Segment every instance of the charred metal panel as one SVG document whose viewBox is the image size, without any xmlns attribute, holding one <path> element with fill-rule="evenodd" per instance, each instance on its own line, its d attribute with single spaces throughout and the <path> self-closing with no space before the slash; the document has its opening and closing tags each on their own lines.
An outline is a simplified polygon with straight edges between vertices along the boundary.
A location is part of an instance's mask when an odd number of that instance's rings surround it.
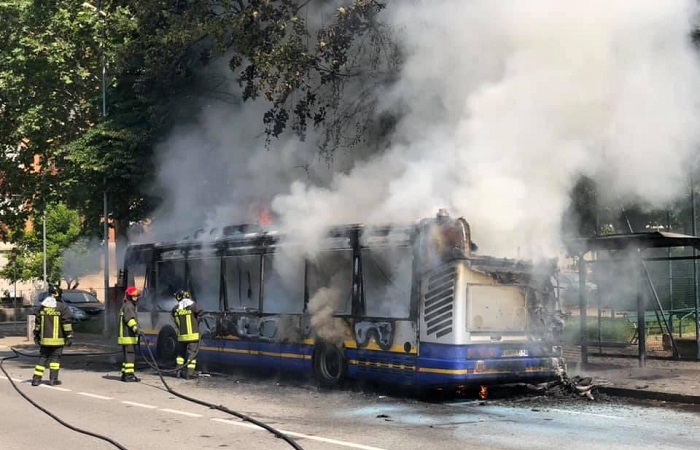
<svg viewBox="0 0 700 450">
<path fill-rule="evenodd" d="M 393 345 L 393 332 L 394 328 L 391 322 L 373 322 L 361 321 L 355 323 L 354 330 L 358 347 L 366 347 L 369 343 L 373 341 L 383 350 L 388 350 Z"/>
</svg>

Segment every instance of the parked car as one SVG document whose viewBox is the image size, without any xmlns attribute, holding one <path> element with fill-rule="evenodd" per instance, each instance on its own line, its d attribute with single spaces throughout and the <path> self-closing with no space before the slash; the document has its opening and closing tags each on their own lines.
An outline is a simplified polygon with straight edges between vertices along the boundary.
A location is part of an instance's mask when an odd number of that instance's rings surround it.
<svg viewBox="0 0 700 450">
<path fill-rule="evenodd" d="M 90 317 L 97 317 L 104 313 L 105 307 L 94 295 L 87 291 L 79 290 L 64 290 L 62 296 L 63 301 L 68 305 L 79 309 L 85 313 Z"/>
<path fill-rule="evenodd" d="M 104 312 L 104 307 L 95 296 L 86 291 L 76 290 L 64 290 L 62 294 L 62 300 L 68 307 L 71 313 L 74 322 L 81 322 L 98 316 Z M 42 300 L 49 295 L 46 291 L 38 296 L 36 307 L 38 308 Z"/>
</svg>

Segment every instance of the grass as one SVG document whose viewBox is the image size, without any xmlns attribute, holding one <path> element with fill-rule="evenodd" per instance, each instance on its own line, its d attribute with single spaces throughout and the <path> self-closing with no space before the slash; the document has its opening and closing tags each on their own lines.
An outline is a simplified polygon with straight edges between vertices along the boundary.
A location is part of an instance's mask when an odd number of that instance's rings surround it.
<svg viewBox="0 0 700 450">
<path fill-rule="evenodd" d="M 600 327 L 600 340 L 608 342 L 629 342 L 633 336 L 635 331 L 633 324 L 623 318 L 601 318 Z M 563 330 L 563 338 L 565 343 L 571 344 L 575 344 L 579 342 L 580 332 L 580 322 L 578 317 L 573 317 L 565 322 Z M 598 322 L 597 318 L 593 318 L 589 317 L 587 321 L 587 339 L 591 341 L 599 339 Z"/>
</svg>

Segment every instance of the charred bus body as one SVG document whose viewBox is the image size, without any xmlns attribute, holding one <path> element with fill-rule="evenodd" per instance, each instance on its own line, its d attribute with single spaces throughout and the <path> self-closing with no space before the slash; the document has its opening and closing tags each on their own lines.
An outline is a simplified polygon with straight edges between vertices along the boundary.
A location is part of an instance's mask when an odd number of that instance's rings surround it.
<svg viewBox="0 0 700 450">
<path fill-rule="evenodd" d="M 324 386 L 339 386 L 346 378 L 423 387 L 444 387 L 558 378 L 566 371 L 560 345 L 561 322 L 557 302 L 551 284 L 552 267 L 538 268 L 521 262 L 475 255 L 467 221 L 442 214 L 409 227 L 367 227 L 359 225 L 336 227 L 328 232 L 312 255 L 288 236 L 247 226 L 229 227 L 214 239 L 133 245 L 127 248 L 120 286 L 135 285 L 143 290 L 138 320 L 146 335 L 146 343 L 164 360 L 174 361 L 175 329 L 169 313 L 174 301 L 172 294 L 178 289 L 187 287 L 207 314 L 201 323 L 200 361 L 310 373 Z"/>
</svg>

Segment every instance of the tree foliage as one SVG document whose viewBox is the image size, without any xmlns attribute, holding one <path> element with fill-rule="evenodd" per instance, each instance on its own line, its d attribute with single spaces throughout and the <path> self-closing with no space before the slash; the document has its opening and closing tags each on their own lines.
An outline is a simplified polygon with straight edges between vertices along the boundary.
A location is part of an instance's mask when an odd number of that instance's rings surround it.
<svg viewBox="0 0 700 450">
<path fill-rule="evenodd" d="M 344 6 L 331 10 L 327 1 L 305 2 L 287 0 L 275 1 L 259 0 L 250 2 L 235 15 L 232 22 L 231 43 L 236 52 L 230 60 L 230 68 L 236 72 L 244 100 L 255 99 L 262 96 L 272 105 L 263 118 L 268 138 L 278 137 L 289 128 L 303 140 L 310 126 L 322 127 L 321 138 L 318 144 L 322 152 L 331 156 L 337 147 L 357 143 L 363 139 L 371 127 L 374 114 L 377 89 L 395 78 L 400 59 L 390 28 L 382 23 L 378 16 L 385 7 L 385 2 L 370 0 L 358 0 L 349 2 Z M 305 18 L 309 11 L 324 10 L 333 12 L 325 17 L 323 26 L 308 23 Z"/>
<path fill-rule="evenodd" d="M 0 197 L 3 205 L 1 221 L 12 229 L 21 229 L 27 219 L 46 205 L 60 200 L 81 213 L 88 233 L 99 234 L 103 192 L 107 193 L 118 236 L 123 236 L 129 223 L 143 219 L 159 201 L 144 194 L 152 170 L 153 150 L 176 123 L 193 118 L 190 99 L 208 95 L 195 80 L 197 71 L 225 54 L 231 55 L 230 66 L 236 73 L 243 101 L 264 97 L 271 106 L 261 119 L 271 140 L 289 129 L 304 140 L 310 127 L 321 128 L 319 146 L 330 157 L 337 146 L 356 143 L 368 133 L 374 109 L 374 96 L 369 93 L 392 78 L 398 60 L 389 29 L 378 20 L 385 3 L 374 0 L 354 0 L 337 9 L 335 0 L 240 0 L 230 2 L 147 0 L 136 3 L 119 0 L 103 0 L 90 4 L 81 0 L 55 1 L 20 0 L 0 3 L 1 37 L 4 42 L 0 68 L 0 145 L 6 150 L 0 160 Z M 102 56 L 106 67 L 106 92 L 102 92 Z M 101 111 L 104 94 L 106 117 Z"/>
<path fill-rule="evenodd" d="M 71 143 L 88 133 L 99 119 L 100 80 L 99 76 L 100 52 L 109 47 L 100 38 L 104 24 L 99 15 L 79 1 L 49 2 L 24 0 L 0 4 L 0 19 L 5 25 L 0 32 L 7 51 L 1 52 L 0 79 L 0 145 L 5 151 L 0 163 L 0 191 L 4 204 L 3 223 L 14 229 L 21 229 L 26 220 L 36 211 L 53 202 L 72 199 L 65 187 L 74 178 L 85 181 L 79 167 L 73 165 L 66 150 Z M 127 10 L 117 7 L 114 12 L 114 23 L 129 25 Z M 83 204 L 74 204 L 78 209 L 82 210 Z M 84 190 L 86 184 L 81 184 L 79 189 Z"/>
<path fill-rule="evenodd" d="M 47 205 L 45 218 L 46 222 L 46 244 L 47 278 L 51 283 L 63 279 L 63 251 L 72 247 L 79 239 L 82 233 L 81 221 L 77 211 L 69 209 L 65 204 L 60 203 L 55 205 Z M 13 240 L 19 251 L 16 266 L 18 280 L 25 281 L 43 278 L 43 226 L 44 216 L 40 214 L 32 217 L 32 222 L 36 225 L 32 228 L 16 232 Z M 15 266 L 11 264 L 4 267 L 0 273 L 3 278 L 14 280 Z M 68 275 L 75 279 L 86 272 L 79 273 L 75 272 Z M 94 268 L 95 261 L 93 258 L 92 263 Z M 90 262 L 89 257 L 85 262 Z"/>
<path fill-rule="evenodd" d="M 102 235 L 103 196 L 106 192 L 117 236 L 123 238 L 129 224 L 148 217 L 160 200 L 147 194 L 153 172 L 154 148 L 167 137 L 174 125 L 195 119 L 202 99 L 218 94 L 216 83 L 199 83 L 199 72 L 225 57 L 237 83 L 233 97 L 244 101 L 265 100 L 270 106 L 260 118 L 269 142 L 289 132 L 318 146 L 319 151 L 330 160 L 338 148 L 379 143 L 390 133 L 396 117 L 377 117 L 376 94 L 396 79 L 402 60 L 393 30 L 381 20 L 387 2 L 379 0 L 233 0 L 228 2 L 155 0 L 132 2 L 121 0 L 72 0 L 56 1 L 18 0 L 10 2 L 0 0 L 2 50 L 0 61 L 0 222 L 18 238 L 31 240 L 22 234 L 27 219 L 41 215 L 48 205 L 61 203 L 80 214 L 81 234 Z M 603 220 L 594 185 L 583 180 L 572 193 L 573 206 L 566 218 L 569 227 L 584 235 L 599 232 L 606 223 L 613 230 L 623 230 L 613 209 Z M 106 91 L 102 90 L 104 61 Z"/>
</svg>

